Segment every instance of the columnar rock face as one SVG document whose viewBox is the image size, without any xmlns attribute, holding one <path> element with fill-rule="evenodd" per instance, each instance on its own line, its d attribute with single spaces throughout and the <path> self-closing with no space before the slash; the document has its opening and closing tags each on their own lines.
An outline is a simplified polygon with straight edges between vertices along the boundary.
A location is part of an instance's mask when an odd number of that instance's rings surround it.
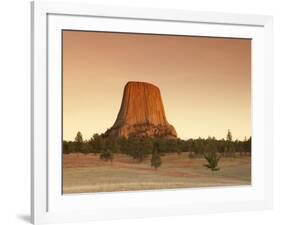
<svg viewBox="0 0 281 225">
<path fill-rule="evenodd" d="M 116 120 L 114 124 L 105 134 L 106 136 L 125 137 L 127 138 L 130 135 L 141 137 L 153 137 L 176 138 L 177 134 L 173 126 L 168 123 L 166 118 L 163 104 L 159 88 L 152 84 L 143 82 L 128 82 L 124 88 L 123 97 L 120 109 Z"/>
</svg>

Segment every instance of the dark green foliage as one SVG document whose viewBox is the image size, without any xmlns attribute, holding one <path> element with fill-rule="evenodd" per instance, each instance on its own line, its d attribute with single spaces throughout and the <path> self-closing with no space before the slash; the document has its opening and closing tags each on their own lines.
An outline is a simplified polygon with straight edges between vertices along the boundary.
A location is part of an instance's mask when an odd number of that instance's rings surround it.
<svg viewBox="0 0 281 225">
<path fill-rule="evenodd" d="M 69 154 L 70 152 L 69 142 L 65 141 L 63 141 L 63 153 L 65 154 Z"/>
<path fill-rule="evenodd" d="M 208 163 L 208 164 L 203 165 L 205 166 L 209 169 L 213 171 L 217 171 L 221 168 L 218 168 L 218 163 L 220 159 L 221 156 L 214 151 L 209 151 L 211 152 L 203 153 L 204 157 Z"/>
<path fill-rule="evenodd" d="M 141 137 L 141 138 L 130 136 L 127 140 L 122 139 L 122 141 L 118 143 L 120 143 L 120 149 L 123 149 L 123 153 L 129 155 L 138 162 L 141 162 L 152 152 L 153 142 L 151 138 L 147 138 Z"/>
<path fill-rule="evenodd" d="M 75 142 L 82 143 L 83 141 L 83 137 L 81 132 L 79 131 L 78 130 L 76 137 L 75 138 Z"/>
<path fill-rule="evenodd" d="M 184 140 L 178 139 L 167 139 L 159 137 L 158 138 L 129 136 L 128 138 L 106 137 L 102 134 L 95 134 L 88 140 L 83 140 L 82 132 L 78 132 L 74 140 L 75 141 L 63 141 L 63 153 L 65 154 L 78 152 L 86 154 L 91 153 L 98 154 L 105 153 L 108 151 L 113 154 L 118 153 L 126 154 L 133 158 L 137 162 L 142 162 L 150 156 L 151 156 L 155 148 L 157 149 L 157 154 L 161 157 L 168 153 L 176 153 L 179 155 L 184 152 L 187 152 L 190 158 L 204 157 L 204 154 L 212 151 L 216 152 L 225 157 L 235 157 L 237 152 L 241 155 L 251 155 L 251 138 L 240 141 L 239 140 L 233 141 L 231 132 L 228 129 L 226 139 L 217 140 L 213 137 L 209 137 L 206 139 L 201 138 Z"/>
<path fill-rule="evenodd" d="M 75 152 L 82 152 L 83 139 L 82 134 L 80 131 L 78 131 L 76 136 L 75 139 L 74 143 L 75 147 Z"/>
<path fill-rule="evenodd" d="M 142 162 L 150 153 L 151 155 L 153 145 L 151 139 L 143 138 L 142 138 L 138 140 L 137 144 L 132 152 L 133 152 L 133 158 L 139 162 Z"/>
<path fill-rule="evenodd" d="M 208 142 L 207 142 L 204 149 L 204 153 L 203 154 L 205 158 L 205 153 L 216 152 L 217 152 L 217 145 L 214 143 L 216 142 L 210 141 Z"/>
<path fill-rule="evenodd" d="M 90 144 L 87 142 L 85 142 L 82 146 L 81 152 L 84 154 L 87 154 L 91 153 L 91 149 L 92 151 Z"/>
<path fill-rule="evenodd" d="M 101 153 L 100 154 L 100 159 L 106 161 L 111 161 L 111 164 L 114 158 L 114 156 L 112 152 L 108 149 L 103 149 Z"/>
<path fill-rule="evenodd" d="M 232 134 L 230 130 L 228 130 L 227 135 L 227 136 L 226 140 L 230 142 L 232 141 Z"/>
<path fill-rule="evenodd" d="M 154 167 L 155 170 L 159 169 L 157 168 L 160 167 L 162 163 L 161 158 L 159 152 L 160 147 L 159 143 L 154 143 L 152 155 L 151 160 L 151 167 Z"/>
<path fill-rule="evenodd" d="M 120 149 L 119 143 L 118 143 L 116 138 L 104 138 L 102 139 L 104 144 L 103 143 L 103 147 L 99 148 L 102 149 L 104 148 L 110 150 L 110 152 L 114 153 L 118 153 Z"/>
<path fill-rule="evenodd" d="M 236 150 L 233 144 L 232 139 L 232 134 L 230 130 L 228 130 L 226 138 L 226 144 L 224 148 L 224 156 L 227 157 L 234 157 L 235 155 Z"/>
<path fill-rule="evenodd" d="M 244 148 L 247 154 L 251 155 L 251 137 L 246 141 L 244 143 Z"/>
<path fill-rule="evenodd" d="M 98 134 L 94 134 L 89 141 L 89 145 L 91 146 L 91 152 L 97 154 L 95 153 L 100 153 L 105 147 L 105 142 L 102 136 Z"/>
<path fill-rule="evenodd" d="M 203 165 L 205 166 L 209 169 L 213 171 L 217 171 L 219 170 L 218 165 L 219 159 L 220 161 L 220 156 L 217 152 L 217 145 L 215 143 L 214 139 L 208 138 L 208 140 L 205 146 L 205 150 L 203 154 L 204 158 L 207 160 L 208 164 Z"/>
<path fill-rule="evenodd" d="M 192 157 L 203 157 L 203 153 L 207 151 L 210 146 L 215 146 L 216 151 L 226 157 L 234 157 L 236 152 L 242 154 L 246 155 L 250 155 L 251 151 L 251 138 L 247 140 L 241 141 L 235 141 L 217 140 L 213 138 L 203 139 L 201 138 L 197 139 L 179 140 L 181 139 L 173 140 L 158 138 L 139 137 L 119 138 L 106 138 L 101 135 L 96 134 L 88 141 L 82 141 L 82 143 L 80 138 L 76 138 L 74 142 L 68 141 L 63 142 L 64 153 L 68 154 L 73 152 L 95 153 L 93 154 L 101 153 L 102 150 L 106 148 L 110 149 L 114 153 L 121 153 L 126 154 L 130 156 L 138 161 L 141 161 L 151 154 L 153 145 L 157 143 L 158 149 L 158 153 L 162 156 L 168 153 L 175 153 L 180 154 L 184 152 L 189 152 Z"/>
</svg>

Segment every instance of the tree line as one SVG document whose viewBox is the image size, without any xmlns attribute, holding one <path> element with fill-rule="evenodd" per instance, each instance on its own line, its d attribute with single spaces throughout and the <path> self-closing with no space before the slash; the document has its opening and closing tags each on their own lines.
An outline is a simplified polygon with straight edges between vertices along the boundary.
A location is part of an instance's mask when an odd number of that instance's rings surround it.
<svg viewBox="0 0 281 225">
<path fill-rule="evenodd" d="M 74 140 L 75 141 L 63 141 L 63 154 L 76 153 L 82 153 L 87 154 L 92 153 L 100 155 L 100 159 L 112 162 L 116 153 L 122 153 L 128 155 L 138 162 L 141 162 L 151 155 L 151 161 L 158 165 L 158 168 L 161 164 L 161 157 L 166 153 L 175 153 L 180 154 L 184 152 L 188 152 L 190 158 L 205 157 L 207 153 L 217 153 L 223 157 L 235 157 L 238 155 L 251 155 L 251 137 L 242 141 L 238 140 L 232 140 L 232 135 L 229 129 L 226 136 L 226 139 L 222 139 L 218 140 L 214 137 L 183 140 L 181 139 L 167 139 L 159 137 L 155 138 L 130 136 L 128 138 L 106 137 L 103 135 L 95 134 L 88 140 L 84 140 L 81 132 L 78 132 Z"/>
</svg>

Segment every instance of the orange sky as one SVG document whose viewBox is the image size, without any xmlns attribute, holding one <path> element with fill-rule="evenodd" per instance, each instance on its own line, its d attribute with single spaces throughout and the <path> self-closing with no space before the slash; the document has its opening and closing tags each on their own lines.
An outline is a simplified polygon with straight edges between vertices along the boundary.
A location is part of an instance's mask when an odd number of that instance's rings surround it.
<svg viewBox="0 0 281 225">
<path fill-rule="evenodd" d="M 213 136 L 220 139 L 225 137 L 228 129 L 232 131 L 233 137 L 241 140 L 251 135 L 251 41 L 244 39 L 211 38 L 180 36 L 129 34 L 94 32 L 63 31 L 63 128 L 64 140 L 73 140 L 78 130 L 82 132 L 84 138 L 88 139 L 94 133 L 101 133 L 113 125 L 118 113 L 122 99 L 123 89 L 127 81 L 143 81 L 152 83 L 160 88 L 168 122 L 174 126 L 180 138 L 184 139 Z"/>
</svg>

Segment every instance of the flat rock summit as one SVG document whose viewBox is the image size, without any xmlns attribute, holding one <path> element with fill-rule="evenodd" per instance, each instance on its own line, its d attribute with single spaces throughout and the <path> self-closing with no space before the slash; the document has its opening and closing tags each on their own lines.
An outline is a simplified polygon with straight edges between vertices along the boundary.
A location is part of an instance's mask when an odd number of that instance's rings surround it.
<svg viewBox="0 0 281 225">
<path fill-rule="evenodd" d="M 125 86 L 121 106 L 116 120 L 113 126 L 105 132 L 105 136 L 119 137 L 123 137 L 128 138 L 130 135 L 140 137 L 160 137 L 172 139 L 177 138 L 177 134 L 175 128 L 169 124 L 166 118 L 163 104 L 160 91 L 158 87 L 152 84 L 144 82 L 130 81 Z"/>
</svg>

